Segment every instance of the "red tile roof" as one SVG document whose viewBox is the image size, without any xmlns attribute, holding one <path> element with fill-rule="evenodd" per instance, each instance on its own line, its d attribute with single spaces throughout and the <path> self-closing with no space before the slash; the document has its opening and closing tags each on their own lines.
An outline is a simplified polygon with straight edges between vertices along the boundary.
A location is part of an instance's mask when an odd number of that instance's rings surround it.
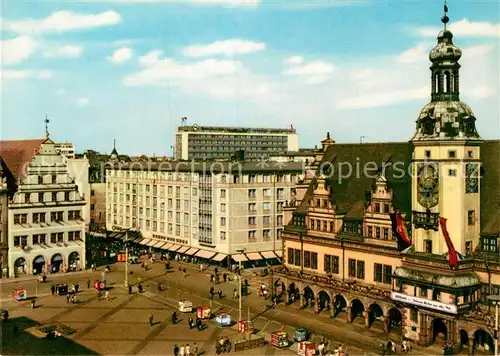
<svg viewBox="0 0 500 356">
<path fill-rule="evenodd" d="M 6 164 L 8 168 L 16 180 L 24 178 L 25 170 L 25 165 L 30 162 L 39 150 L 44 139 L 31 139 L 29 140 L 14 140 L 0 141 L 0 156 Z"/>
</svg>

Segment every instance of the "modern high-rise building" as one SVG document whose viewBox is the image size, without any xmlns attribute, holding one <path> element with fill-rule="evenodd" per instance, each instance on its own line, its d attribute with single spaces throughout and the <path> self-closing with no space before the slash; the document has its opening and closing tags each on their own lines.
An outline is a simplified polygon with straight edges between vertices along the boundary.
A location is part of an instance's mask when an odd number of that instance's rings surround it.
<svg viewBox="0 0 500 356">
<path fill-rule="evenodd" d="M 56 152 L 60 153 L 62 155 L 67 158 L 75 158 L 75 151 L 73 143 L 69 142 L 58 142 L 60 143 L 55 143 Z"/>
<path fill-rule="evenodd" d="M 224 258 L 229 255 L 235 255 L 240 248 L 253 255 L 249 259 L 262 259 L 258 252 L 268 252 L 275 257 L 273 251 L 281 252 L 281 232 L 284 224 L 283 215 L 284 206 L 294 198 L 296 184 L 303 176 L 303 162 L 291 162 L 287 163 L 271 162 L 264 164 L 253 162 L 231 162 L 195 163 L 174 161 L 161 163 L 137 162 L 110 165 L 106 171 L 107 201 L 107 230 L 133 228 L 139 229 L 144 239 L 140 243 L 174 252 L 199 251 L 206 258 L 213 257 L 217 253 Z"/>
<path fill-rule="evenodd" d="M 203 160 L 228 159 L 235 155 L 237 151 L 243 151 L 246 160 L 258 160 L 272 155 L 285 154 L 286 152 L 299 150 L 299 139 L 295 129 L 292 127 L 288 129 L 270 128 L 228 127 L 221 127 L 199 126 L 196 124 L 189 126 L 179 126 L 175 134 L 174 155 L 174 160 Z"/>
</svg>

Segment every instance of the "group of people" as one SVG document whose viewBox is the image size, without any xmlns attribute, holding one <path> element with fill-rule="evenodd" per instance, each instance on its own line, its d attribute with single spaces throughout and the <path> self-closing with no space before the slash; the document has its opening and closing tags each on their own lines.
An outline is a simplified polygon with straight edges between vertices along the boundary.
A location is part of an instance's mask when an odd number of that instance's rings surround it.
<svg viewBox="0 0 500 356">
<path fill-rule="evenodd" d="M 190 329 L 197 328 L 198 332 L 199 331 L 203 330 L 206 326 L 203 322 L 201 318 L 196 318 L 196 320 L 192 319 L 194 318 L 189 318 L 188 322 L 189 326 Z"/>
<path fill-rule="evenodd" d="M 210 299 L 214 300 L 215 291 L 214 287 L 211 287 L 209 291 Z M 223 292 L 221 288 L 219 288 L 217 292 L 219 299 L 222 299 L 224 296 Z"/>
<path fill-rule="evenodd" d="M 386 344 L 382 343 L 381 346 L 381 351 L 382 355 L 386 355 L 396 354 L 396 343 L 390 339 L 389 339 Z M 401 352 L 403 353 L 407 353 L 409 352 L 413 349 L 409 340 L 403 340 L 401 344 Z"/>
<path fill-rule="evenodd" d="M 222 337 L 217 341 L 215 346 L 216 352 L 216 354 L 219 354 L 227 352 L 227 353 L 231 352 L 231 349 L 232 345 L 231 340 L 227 337 Z"/>
<path fill-rule="evenodd" d="M 197 356 L 199 351 L 196 343 L 195 341 L 192 347 L 188 344 L 179 346 L 174 344 L 174 348 L 173 352 L 175 356 Z"/>
</svg>

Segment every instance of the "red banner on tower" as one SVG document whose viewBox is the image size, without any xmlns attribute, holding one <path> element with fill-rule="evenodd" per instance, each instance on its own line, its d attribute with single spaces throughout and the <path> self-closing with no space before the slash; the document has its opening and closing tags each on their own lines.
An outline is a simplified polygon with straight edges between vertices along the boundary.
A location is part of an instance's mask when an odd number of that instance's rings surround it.
<svg viewBox="0 0 500 356">
<path fill-rule="evenodd" d="M 448 232 L 446 227 L 447 219 L 443 218 L 444 217 L 439 217 L 439 220 L 442 231 L 448 248 L 449 262 L 450 267 L 454 269 L 458 266 L 458 256 L 456 251 L 451 240 Z"/>
<path fill-rule="evenodd" d="M 391 213 L 390 215 L 391 219 L 393 232 L 396 236 L 398 243 L 399 250 L 403 250 L 407 248 L 412 245 L 412 241 L 409 235 L 404 222 L 402 215 L 399 213 Z"/>
</svg>

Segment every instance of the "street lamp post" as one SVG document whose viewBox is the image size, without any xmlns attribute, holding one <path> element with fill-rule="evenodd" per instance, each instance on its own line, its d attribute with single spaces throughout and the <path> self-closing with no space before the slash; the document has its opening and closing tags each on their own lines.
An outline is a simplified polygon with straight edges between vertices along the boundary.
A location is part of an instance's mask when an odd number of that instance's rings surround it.
<svg viewBox="0 0 500 356">
<path fill-rule="evenodd" d="M 495 305 L 495 352 L 495 356 L 499 356 L 499 349 L 498 340 L 499 334 L 498 336 L 499 330 L 499 324 L 498 326 L 499 318 L 499 313 L 500 295 L 491 295 L 486 297 L 488 298 L 487 299 Z"/>
<path fill-rule="evenodd" d="M 239 276 L 238 280 L 239 296 L 239 321 L 243 320 L 242 319 L 242 277 L 241 273 L 242 265 L 242 255 L 245 250 L 243 249 L 237 249 L 236 252 L 238 252 L 240 254 L 239 265 Z"/>
<path fill-rule="evenodd" d="M 129 258 L 128 249 L 128 230 L 126 230 L 126 234 L 125 245 L 126 248 L 125 253 L 126 257 L 125 264 L 125 276 L 124 283 L 125 287 L 128 287 L 128 262 Z"/>
</svg>

